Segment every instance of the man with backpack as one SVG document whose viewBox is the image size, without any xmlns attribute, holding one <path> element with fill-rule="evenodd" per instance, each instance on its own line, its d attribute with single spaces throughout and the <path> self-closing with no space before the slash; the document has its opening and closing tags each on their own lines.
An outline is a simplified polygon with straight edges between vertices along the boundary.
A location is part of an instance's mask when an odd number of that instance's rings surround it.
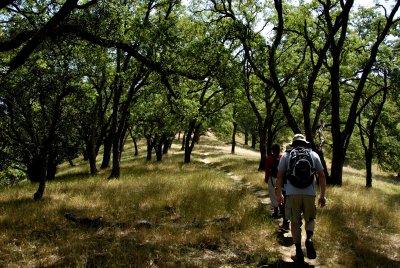
<svg viewBox="0 0 400 268">
<path fill-rule="evenodd" d="M 306 238 L 305 245 L 308 259 L 316 259 L 316 252 L 314 247 L 312 238 L 314 233 L 316 213 L 316 207 L 315 203 L 316 195 L 316 183 L 313 181 L 316 174 L 319 181 L 320 193 L 318 204 L 323 208 L 326 203 L 325 193 L 326 187 L 326 181 L 322 164 L 318 154 L 308 148 L 309 143 L 302 134 L 296 134 L 293 137 L 291 146 L 293 149 L 285 153 L 282 157 L 279 164 L 275 190 L 278 203 L 282 204 L 284 199 L 282 192 L 283 181 L 287 180 L 285 185 L 286 195 L 286 201 L 285 208 L 286 218 L 290 220 L 291 224 L 291 232 L 296 249 L 296 255 L 292 258 L 297 262 L 304 262 L 304 254 L 301 247 L 301 237 L 302 215 L 305 222 Z"/>
</svg>

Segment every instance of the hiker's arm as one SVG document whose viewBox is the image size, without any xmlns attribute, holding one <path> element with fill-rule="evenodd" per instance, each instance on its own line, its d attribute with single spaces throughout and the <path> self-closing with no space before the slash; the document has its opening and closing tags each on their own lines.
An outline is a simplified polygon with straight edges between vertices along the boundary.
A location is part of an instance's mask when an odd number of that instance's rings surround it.
<svg viewBox="0 0 400 268">
<path fill-rule="evenodd" d="M 280 170 L 278 170 L 277 177 L 277 179 L 275 188 L 275 192 L 278 204 L 283 204 L 284 198 L 282 193 L 283 177 L 285 172 Z"/>
<path fill-rule="evenodd" d="M 320 189 L 320 196 L 318 200 L 318 204 L 322 207 L 324 207 L 326 204 L 326 199 L 325 195 L 326 189 L 326 180 L 325 175 L 323 170 L 318 172 L 318 176 Z"/>
</svg>

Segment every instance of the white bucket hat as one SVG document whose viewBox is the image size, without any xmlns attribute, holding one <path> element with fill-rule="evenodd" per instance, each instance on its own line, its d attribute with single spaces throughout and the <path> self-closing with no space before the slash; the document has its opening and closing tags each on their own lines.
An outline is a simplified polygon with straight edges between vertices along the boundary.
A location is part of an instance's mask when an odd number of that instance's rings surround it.
<svg viewBox="0 0 400 268">
<path fill-rule="evenodd" d="M 295 134 L 292 139 L 292 141 L 291 145 L 292 147 L 294 143 L 297 142 L 302 142 L 306 144 L 310 144 L 309 143 L 305 138 L 304 135 L 300 134 Z"/>
</svg>

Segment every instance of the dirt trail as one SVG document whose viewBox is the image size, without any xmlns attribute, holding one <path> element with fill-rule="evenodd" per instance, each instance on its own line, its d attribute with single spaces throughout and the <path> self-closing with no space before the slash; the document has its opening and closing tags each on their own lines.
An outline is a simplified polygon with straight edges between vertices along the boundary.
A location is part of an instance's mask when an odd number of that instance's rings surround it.
<svg viewBox="0 0 400 268">
<path fill-rule="evenodd" d="M 213 168 L 227 172 L 227 175 L 236 183 L 241 187 L 243 187 L 249 190 L 255 194 L 260 202 L 265 205 L 270 206 L 271 202 L 268 193 L 267 189 L 264 189 L 245 181 L 245 179 L 227 170 L 223 170 L 222 168 L 214 166 L 212 161 L 207 157 L 211 153 L 203 152 L 199 154 L 201 156 L 199 161 L 205 164 L 211 168 Z M 297 267 L 292 259 L 292 255 L 294 255 L 295 251 L 290 231 L 285 231 L 280 229 L 279 227 L 282 223 L 282 218 L 275 220 L 277 231 L 277 235 L 280 246 L 279 245 L 279 250 L 281 257 L 281 267 Z M 235 147 L 235 154 L 238 155 L 252 157 L 259 157 L 259 152 L 258 152 L 240 147 Z M 203 148 L 211 147 L 214 154 L 216 151 L 229 154 L 231 153 L 231 145 L 222 145 L 216 146 L 202 145 Z M 310 260 L 305 258 L 306 263 L 303 267 L 321 267 L 316 260 Z M 303 229 L 303 237 L 305 237 L 305 233 Z M 306 248 L 303 248 L 304 253 Z"/>
</svg>

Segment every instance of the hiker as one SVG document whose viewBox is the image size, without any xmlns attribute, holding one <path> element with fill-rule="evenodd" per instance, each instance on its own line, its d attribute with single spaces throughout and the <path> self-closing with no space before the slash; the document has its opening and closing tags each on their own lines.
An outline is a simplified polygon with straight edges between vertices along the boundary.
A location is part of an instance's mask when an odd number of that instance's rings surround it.
<svg viewBox="0 0 400 268">
<path fill-rule="evenodd" d="M 278 203 L 282 203 L 284 199 L 282 192 L 282 185 L 284 178 L 288 180 L 285 186 L 287 201 L 286 199 L 285 210 L 286 217 L 291 221 L 291 232 L 296 249 L 296 254 L 293 258 L 295 262 L 304 262 L 304 254 L 301 247 L 301 237 L 302 215 L 304 219 L 306 235 L 305 245 L 308 259 L 316 259 L 316 252 L 314 247 L 312 238 L 314 233 L 316 213 L 316 207 L 315 203 L 316 195 L 316 185 L 314 181 L 315 173 L 319 181 L 320 191 L 320 195 L 318 199 L 318 203 L 320 207 L 324 207 L 326 203 L 325 193 L 326 187 L 326 181 L 322 164 L 318 154 L 314 152 L 309 148 L 309 143 L 302 134 L 295 134 L 290 145 L 293 149 L 285 153 L 281 159 L 278 168 L 276 187 L 276 195 Z"/>
<path fill-rule="evenodd" d="M 272 144 L 271 149 L 273 154 L 269 154 L 266 159 L 265 178 L 266 179 L 264 179 L 268 186 L 269 198 L 270 196 L 271 203 L 273 210 L 273 212 L 272 217 L 276 219 L 279 218 L 279 205 L 276 199 L 275 192 L 276 180 L 278 169 L 279 162 L 281 157 L 280 150 L 280 145 L 278 144 Z"/>
<path fill-rule="evenodd" d="M 279 206 L 282 212 L 283 220 L 282 225 L 278 226 L 281 227 L 279 228 L 285 231 L 289 230 L 289 220 L 286 216 L 285 210 L 285 206 L 287 198 L 286 193 L 285 186 L 287 182 L 284 178 L 282 185 L 282 195 L 284 196 L 283 201 L 283 203 L 279 204 Z M 285 149 L 285 154 L 289 152 L 293 149 L 290 145 L 287 145 Z M 276 186 L 275 189 L 273 190 L 276 190 Z"/>
</svg>

